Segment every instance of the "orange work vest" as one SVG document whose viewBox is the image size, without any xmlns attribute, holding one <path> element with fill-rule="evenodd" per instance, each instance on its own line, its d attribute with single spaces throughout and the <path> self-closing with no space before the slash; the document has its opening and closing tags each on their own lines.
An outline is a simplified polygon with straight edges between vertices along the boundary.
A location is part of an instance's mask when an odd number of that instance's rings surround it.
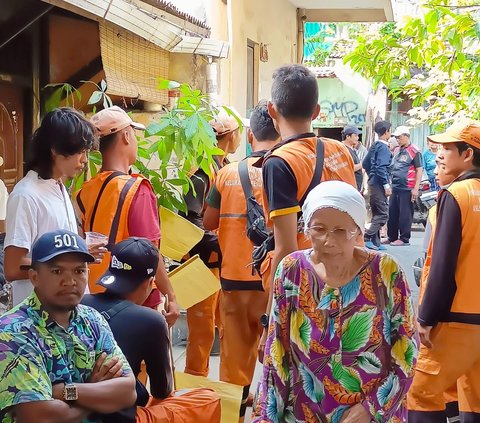
<svg viewBox="0 0 480 423">
<path fill-rule="evenodd" d="M 251 268 L 253 244 L 246 235 L 247 215 L 247 205 L 239 174 L 239 163 L 231 163 L 222 168 L 218 173 L 215 184 L 217 189 L 221 196 L 218 236 L 222 257 L 220 277 L 223 290 L 263 290 L 261 279 Z M 249 166 L 249 175 L 252 186 L 252 190 L 258 203 L 262 205 L 262 170 L 251 166 L 259 157 L 247 158 Z"/>
<path fill-rule="evenodd" d="M 457 261 L 455 276 L 456 288 L 455 294 L 450 311 L 453 313 L 480 314 L 480 306 L 478 286 L 478 260 L 480 249 L 480 180 L 472 178 L 454 182 L 444 190 L 451 193 L 457 202 L 461 212 L 461 228 L 451 228 L 452 231 L 456 230 L 461 231 L 462 239 Z M 420 292 L 420 301 L 422 300 L 426 285 L 428 282 L 428 269 L 422 279 L 422 284 Z M 434 244 L 434 232 L 432 232 L 432 236 L 427 255 L 427 259 L 431 257 Z M 438 196 L 441 197 L 443 189 Z M 427 265 L 430 266 L 430 260 Z"/>
<path fill-rule="evenodd" d="M 148 180 L 141 175 L 134 174 L 130 175 L 119 172 L 106 171 L 98 174 L 84 184 L 75 197 L 76 205 L 80 215 L 84 232 L 92 231 L 101 233 L 108 236 L 108 247 L 109 251 L 115 244 L 129 237 L 128 224 L 128 214 L 133 199 L 141 183 Z M 108 268 L 110 261 L 110 253 L 107 253 L 100 264 L 95 263 L 90 266 L 89 281 L 89 288 L 92 293 L 103 292 L 105 289 L 95 284 Z"/>
<path fill-rule="evenodd" d="M 273 149 L 270 157 L 274 156 L 282 158 L 290 167 L 295 177 L 297 184 L 297 202 L 301 201 L 311 182 L 313 177 L 317 158 L 316 159 L 317 137 L 311 137 L 293 140 Z M 354 172 L 354 165 L 353 160 L 348 150 L 341 142 L 332 139 L 321 137 L 324 144 L 324 163 L 321 181 L 338 180 L 348 183 L 354 187 L 357 188 Z M 298 232 L 298 245 L 299 249 L 311 248 L 311 243 L 304 234 L 303 232 Z M 268 213 L 268 219 L 280 215 L 274 211 Z M 301 212 L 301 204 L 292 210 L 292 212 Z M 264 204 L 268 204 L 265 197 Z"/>
</svg>

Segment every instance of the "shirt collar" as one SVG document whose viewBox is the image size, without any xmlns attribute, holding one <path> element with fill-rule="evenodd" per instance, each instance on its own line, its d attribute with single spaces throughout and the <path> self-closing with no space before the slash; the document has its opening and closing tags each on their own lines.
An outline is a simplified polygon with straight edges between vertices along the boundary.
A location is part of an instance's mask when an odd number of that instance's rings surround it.
<svg viewBox="0 0 480 423">
<path fill-rule="evenodd" d="M 383 140 L 379 139 L 378 138 L 377 142 L 380 142 L 384 144 L 388 147 L 389 145 L 388 141 Z"/>
<path fill-rule="evenodd" d="M 456 178 L 454 182 L 467 180 L 470 179 L 480 179 L 480 169 L 478 170 L 473 170 L 466 172 L 458 177 Z"/>
<path fill-rule="evenodd" d="M 251 153 L 249 157 L 254 158 L 262 157 L 270 150 L 259 150 L 261 151 L 256 151 Z"/>
<path fill-rule="evenodd" d="M 53 325 L 58 325 L 54 320 L 50 318 L 49 314 L 44 307 L 38 297 L 34 291 L 24 302 L 25 303 L 27 315 L 32 319 L 37 326 L 44 327 L 50 327 Z M 78 323 L 79 318 L 78 307 L 73 310 L 70 321 L 70 325 Z"/>
<path fill-rule="evenodd" d="M 272 149 L 267 152 L 262 156 L 255 162 L 253 164 L 254 167 L 262 167 L 263 162 L 271 155 L 271 153 L 283 146 L 291 142 L 303 139 L 306 139 L 317 138 L 315 134 L 312 132 L 307 132 L 309 133 L 304 133 L 291 136 L 283 140 L 279 143 L 275 145 Z"/>
</svg>

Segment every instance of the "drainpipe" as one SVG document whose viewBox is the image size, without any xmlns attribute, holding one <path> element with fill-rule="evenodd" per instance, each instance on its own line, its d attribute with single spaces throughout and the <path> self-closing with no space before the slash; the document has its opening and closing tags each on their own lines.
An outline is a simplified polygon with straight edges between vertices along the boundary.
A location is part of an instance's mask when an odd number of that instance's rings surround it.
<svg viewBox="0 0 480 423">
<path fill-rule="evenodd" d="M 307 19 L 306 13 L 306 9 L 300 7 L 297 11 L 297 52 L 296 57 L 297 63 L 302 63 L 304 55 L 304 24 Z"/>
</svg>

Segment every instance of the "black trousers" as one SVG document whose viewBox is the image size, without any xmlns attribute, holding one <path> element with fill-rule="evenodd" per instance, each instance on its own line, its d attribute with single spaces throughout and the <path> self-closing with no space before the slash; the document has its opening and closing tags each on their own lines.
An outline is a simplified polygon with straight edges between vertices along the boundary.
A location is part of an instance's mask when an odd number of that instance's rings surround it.
<svg viewBox="0 0 480 423">
<path fill-rule="evenodd" d="M 383 186 L 377 185 L 369 185 L 370 204 L 372 215 L 372 220 L 369 229 L 365 231 L 365 241 L 371 241 L 375 246 L 380 246 L 380 229 L 387 223 L 388 217 L 388 201 Z"/>
<path fill-rule="evenodd" d="M 411 235 L 411 227 L 413 222 L 414 206 L 413 202 L 411 200 L 411 190 L 394 190 L 393 188 L 389 203 L 389 215 L 387 229 L 387 233 L 389 241 L 392 242 L 399 239 L 405 243 L 409 242 Z"/>
</svg>

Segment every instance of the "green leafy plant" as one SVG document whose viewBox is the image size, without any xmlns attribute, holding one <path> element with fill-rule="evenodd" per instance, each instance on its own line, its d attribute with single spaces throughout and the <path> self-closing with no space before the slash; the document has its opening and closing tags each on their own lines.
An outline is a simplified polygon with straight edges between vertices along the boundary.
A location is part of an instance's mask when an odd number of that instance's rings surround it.
<svg viewBox="0 0 480 423">
<path fill-rule="evenodd" d="M 151 123 L 147 128 L 146 132 L 147 138 L 139 142 L 139 160 L 134 164 L 138 172 L 149 178 L 157 195 L 159 204 L 171 209 L 186 211 L 186 207 L 183 197 L 193 186 L 191 177 L 198 168 L 202 169 L 207 175 L 211 175 L 213 166 L 215 166 L 214 156 L 223 155 L 223 151 L 216 146 L 216 138 L 209 121 L 215 118 L 220 110 L 211 106 L 208 97 L 199 90 L 195 90 L 187 84 L 179 84 L 173 81 L 158 80 L 158 89 L 177 88 L 180 94 L 177 105 L 160 117 L 158 121 Z M 230 109 L 226 112 L 233 114 Z"/>
<path fill-rule="evenodd" d="M 158 79 L 158 90 L 175 89 L 179 91 L 178 103 L 169 110 L 165 110 L 156 121 L 152 122 L 147 128 L 143 137 L 138 139 L 138 159 L 134 165 L 134 171 L 148 178 L 152 184 L 159 204 L 174 211 L 187 211 L 184 195 L 190 190 L 194 190 L 191 178 L 197 169 L 201 169 L 210 176 L 215 165 L 214 156 L 219 156 L 225 153 L 216 146 L 216 137 L 209 121 L 215 118 L 221 110 L 211 105 L 208 97 L 185 83 Z M 88 169 L 67 184 L 74 192 L 78 191 L 87 179 L 96 176 L 101 166 L 101 154 L 97 151 L 92 151 L 89 155 Z M 107 92 L 107 84 L 102 80 L 99 85 L 91 81 L 81 81 L 94 84 L 97 90 L 92 93 L 88 103 L 95 111 L 98 104 L 102 107 L 110 107 L 113 103 Z M 242 128 L 242 123 L 238 116 L 229 108 L 223 107 L 226 113 L 234 116 Z M 55 104 L 52 100 L 49 104 L 52 109 L 60 105 L 60 100 Z M 67 84 L 58 84 L 60 88 Z M 54 98 L 61 99 L 61 95 Z"/>
<path fill-rule="evenodd" d="M 64 101 L 65 106 L 75 107 L 75 99 L 77 99 L 80 103 L 82 99 L 82 95 L 80 91 L 70 84 L 66 83 L 51 83 L 53 84 L 48 84 L 43 88 L 48 91 L 53 88 L 53 90 L 48 96 L 44 104 L 46 113 L 56 108 Z"/>
<path fill-rule="evenodd" d="M 358 38 L 355 50 L 344 58 L 353 69 L 372 81 L 375 89 L 384 83 L 393 99 L 411 99 L 414 107 L 410 112 L 410 124 L 425 123 L 443 127 L 449 124 L 457 117 L 465 117 L 480 118 L 480 26 L 479 17 L 480 5 L 478 1 L 462 0 L 457 1 L 437 0 L 428 0 L 424 3 L 425 13 L 418 17 L 408 17 L 403 24 L 388 24 L 375 36 Z"/>
<path fill-rule="evenodd" d="M 113 102 L 109 96 L 106 92 L 107 88 L 107 84 L 105 80 L 102 79 L 99 85 L 92 81 L 81 81 L 81 82 L 94 85 L 96 89 L 91 95 L 88 101 L 87 105 L 93 105 L 94 111 L 96 111 L 96 104 L 101 103 L 103 106 L 103 108 L 107 108 L 113 106 Z"/>
</svg>

